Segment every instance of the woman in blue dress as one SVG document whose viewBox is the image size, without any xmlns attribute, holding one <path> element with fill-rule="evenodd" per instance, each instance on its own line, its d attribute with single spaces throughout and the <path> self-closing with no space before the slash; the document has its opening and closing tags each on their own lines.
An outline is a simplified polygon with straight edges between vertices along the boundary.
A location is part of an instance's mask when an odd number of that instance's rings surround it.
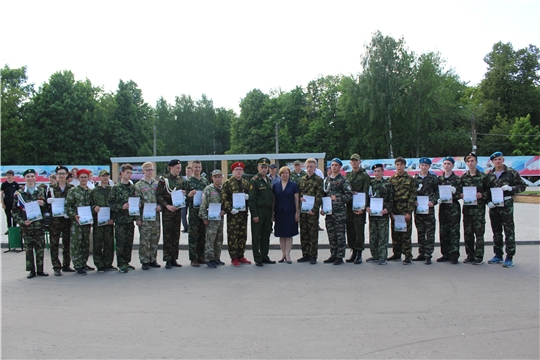
<svg viewBox="0 0 540 360">
<path fill-rule="evenodd" d="M 280 246 L 282 253 L 281 263 L 285 261 L 289 264 L 291 264 L 290 252 L 292 247 L 292 237 L 298 234 L 298 224 L 300 211 L 299 202 L 299 189 L 297 184 L 290 180 L 291 171 L 287 166 L 280 167 L 279 174 L 281 180 L 273 185 L 273 192 L 274 196 L 273 207 L 273 217 L 275 222 L 274 231 L 274 235 L 280 238 Z"/>
</svg>

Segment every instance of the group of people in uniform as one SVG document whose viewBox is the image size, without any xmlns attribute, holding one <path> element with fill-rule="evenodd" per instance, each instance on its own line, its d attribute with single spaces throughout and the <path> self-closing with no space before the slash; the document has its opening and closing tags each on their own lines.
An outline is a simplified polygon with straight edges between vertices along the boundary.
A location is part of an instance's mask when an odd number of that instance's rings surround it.
<svg viewBox="0 0 540 360">
<path fill-rule="evenodd" d="M 341 175 L 342 160 L 332 159 L 328 176 L 323 179 L 313 158 L 306 159 L 304 172 L 299 161 L 295 162 L 295 171 L 289 171 L 282 185 L 284 190 L 289 180 L 295 182 L 288 207 L 273 208 L 276 202 L 276 188 L 282 181 L 268 158 L 258 159 L 258 173 L 249 181 L 243 178 L 245 164 L 235 161 L 230 168 L 232 176 L 225 180 L 220 170 L 211 171 L 212 184 L 201 173 L 203 164 L 196 160 L 191 165 L 192 174 L 186 179 L 180 175 L 182 168 L 180 160 L 169 160 L 167 174 L 156 180 L 152 162 L 142 164 L 143 178 L 135 184 L 131 181 L 133 168 L 129 163 L 120 166 L 120 181 L 111 186 L 109 171 L 100 170 L 99 181 L 92 189 L 88 186 L 90 173 L 87 169 L 77 169 L 78 184 L 74 186 L 67 181 L 69 171 L 64 165 L 56 168 L 56 183 L 48 187 L 36 186 L 35 170 L 29 169 L 23 173 L 26 184 L 24 188 L 15 192 L 12 212 L 14 218 L 20 225 L 25 248 L 27 277 L 48 276 L 43 267 L 45 243 L 43 218 L 28 219 L 25 208 L 35 201 L 44 214 L 55 202 L 63 203 L 64 213 L 53 215 L 49 228 L 51 259 L 54 275 L 59 276 L 66 272 L 84 275 L 96 269 L 88 264 L 91 235 L 93 260 L 98 272 L 115 271 L 126 273 L 135 269 L 131 262 L 135 224 L 139 227 L 139 259 L 143 270 L 161 267 L 156 258 L 163 225 L 163 259 L 166 269 L 183 266 L 178 262 L 182 209 L 186 207 L 189 220 L 188 235 L 190 265 L 197 268 L 204 264 L 213 269 L 226 264 L 221 260 L 224 216 L 227 222 L 227 246 L 231 264 L 236 267 L 252 262 L 245 257 L 248 216 L 250 212 L 253 257 L 257 266 L 277 263 L 269 258 L 269 246 L 276 213 L 286 208 L 300 233 L 301 257 L 296 261 L 316 264 L 318 256 L 319 216 L 324 215 L 330 248 L 330 257 L 322 262 L 341 266 L 345 262 L 361 264 L 365 241 L 365 225 L 369 218 L 370 256 L 366 261 L 385 265 L 389 261 L 403 261 L 404 266 L 418 260 L 431 265 L 435 240 L 435 206 L 439 206 L 439 238 L 442 256 L 436 261 L 457 264 L 460 256 L 460 221 L 463 216 L 466 257 L 463 263 L 482 264 L 484 259 L 485 211 L 488 206 L 494 240 L 494 256 L 488 263 L 503 263 L 503 267 L 512 267 L 515 253 L 515 240 L 513 216 L 513 195 L 525 190 L 526 185 L 516 171 L 505 166 L 503 154 L 498 151 L 489 157 L 494 166 L 487 174 L 477 170 L 477 155 L 470 153 L 464 158 L 469 170 L 459 178 L 453 171 L 454 159 L 448 156 L 443 159 L 444 174 L 437 177 L 430 172 L 431 161 L 427 158 L 420 158 L 420 172 L 413 177 L 405 171 L 406 161 L 402 156 L 395 159 L 396 173 L 385 180 L 383 163 L 372 165 L 374 179 L 361 166 L 361 158 L 357 153 L 350 156 L 351 172 Z M 283 257 L 280 261 L 290 263 L 289 254 L 295 232 L 286 231 L 281 242 Z M 464 187 L 476 187 L 476 203 L 460 205 Z M 411 241 L 413 217 L 418 232 L 419 254 L 413 259 Z M 501 188 L 504 195 L 502 204 L 493 202 L 491 188 Z M 417 195 L 428 198 L 428 209 L 420 213 Z M 451 193 L 451 199 L 442 199 L 439 185 L 446 185 Z M 365 193 L 363 207 L 353 206 L 355 195 Z M 391 233 L 393 254 L 388 258 L 388 244 Z M 87 208 L 93 220 L 85 219 L 81 211 Z M 156 216 L 146 217 L 145 203 Z M 382 205 L 382 211 L 372 209 L 375 200 Z M 506 259 L 503 258 L 503 230 L 505 235 Z M 347 244 L 352 255 L 344 261 Z M 62 262 L 59 258 L 60 239 L 62 243 Z M 133 213 L 133 197 L 139 209 Z M 112 266 L 116 249 L 117 266 Z M 404 219 L 404 224 L 397 220 L 399 215 Z M 323 207 L 323 201 L 332 206 Z"/>
</svg>

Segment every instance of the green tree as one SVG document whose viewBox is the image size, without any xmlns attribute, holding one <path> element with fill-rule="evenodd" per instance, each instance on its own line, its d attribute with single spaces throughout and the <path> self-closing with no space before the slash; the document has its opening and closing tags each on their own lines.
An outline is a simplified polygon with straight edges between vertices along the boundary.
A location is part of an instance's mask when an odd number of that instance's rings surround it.
<svg viewBox="0 0 540 360">
<path fill-rule="evenodd" d="M 530 119 L 530 115 L 526 115 L 528 116 L 517 119 L 513 125 L 510 140 L 515 149 L 511 154 L 517 156 L 526 155 L 540 155 L 540 126 L 532 126 Z"/>
</svg>

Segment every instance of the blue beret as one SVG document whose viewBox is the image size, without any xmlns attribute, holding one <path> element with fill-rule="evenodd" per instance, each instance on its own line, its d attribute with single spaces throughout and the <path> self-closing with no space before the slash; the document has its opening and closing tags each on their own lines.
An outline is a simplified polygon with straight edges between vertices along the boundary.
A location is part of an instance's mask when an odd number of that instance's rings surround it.
<svg viewBox="0 0 540 360">
<path fill-rule="evenodd" d="M 342 161 L 338 158 L 334 158 L 330 161 L 333 162 L 337 162 L 341 166 L 343 165 Z"/>
<path fill-rule="evenodd" d="M 423 157 L 419 159 L 419 163 L 422 164 L 426 164 L 431 165 L 432 163 L 430 159 L 425 157 Z"/>
<path fill-rule="evenodd" d="M 496 151 L 498 152 L 494 152 L 490 157 L 490 160 L 494 160 L 492 159 L 503 156 L 503 153 L 499 151 Z"/>
<path fill-rule="evenodd" d="M 443 162 L 445 161 L 449 161 L 453 164 L 455 164 L 455 160 L 450 156 L 446 156 L 448 157 L 443 158 Z"/>
</svg>

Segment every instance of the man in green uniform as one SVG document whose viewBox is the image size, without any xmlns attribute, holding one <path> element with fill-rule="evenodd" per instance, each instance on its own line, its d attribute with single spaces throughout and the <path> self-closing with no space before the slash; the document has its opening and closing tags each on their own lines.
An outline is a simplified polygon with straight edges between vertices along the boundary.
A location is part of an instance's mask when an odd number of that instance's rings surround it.
<svg viewBox="0 0 540 360">
<path fill-rule="evenodd" d="M 36 173 L 34 169 L 27 169 L 23 174 L 26 184 L 23 190 L 19 190 L 14 193 L 14 198 L 12 212 L 13 217 L 20 226 L 26 255 L 26 271 L 30 271 L 26 278 L 32 278 L 36 276 L 49 276 L 43 270 L 45 242 L 44 223 L 43 217 L 46 207 L 44 192 L 36 187 L 35 178 Z M 40 210 L 41 219 L 29 219 L 26 212 L 27 203 L 37 202 Z M 34 258 L 34 251 L 35 253 L 35 261 Z"/>
<path fill-rule="evenodd" d="M 165 268 L 170 269 L 173 267 L 182 267 L 177 261 L 179 252 L 179 246 L 181 219 L 181 204 L 173 205 L 173 193 L 177 199 L 176 191 L 180 191 L 185 195 L 184 184 L 184 180 L 180 175 L 182 167 L 179 159 L 175 159 L 168 162 L 169 173 L 160 178 L 156 192 L 156 198 L 158 203 L 161 207 L 163 212 L 163 259 L 166 263 Z"/>
<path fill-rule="evenodd" d="M 249 201 L 249 182 L 242 178 L 245 165 L 241 162 L 236 162 L 231 165 L 233 176 L 224 182 L 221 193 L 222 210 L 227 213 L 227 233 L 228 249 L 231 259 L 231 264 L 237 268 L 242 264 L 251 264 L 251 262 L 244 257 L 247 238 L 247 219 L 248 215 L 246 206 L 242 207 L 237 203 L 233 203 L 234 194 L 243 194 L 244 200 Z"/>
<path fill-rule="evenodd" d="M 347 241 L 348 245 L 351 250 L 351 257 L 345 262 L 357 264 L 362 264 L 362 253 L 364 249 L 366 214 L 365 209 L 353 211 L 353 200 L 347 202 L 347 226 Z M 349 182 L 353 192 L 353 196 L 361 193 L 365 194 L 366 203 L 371 179 L 364 169 L 360 167 L 361 161 L 360 155 L 354 153 L 350 158 L 350 163 L 352 167 L 352 171 L 346 174 L 346 178 Z"/>
<path fill-rule="evenodd" d="M 194 160 L 192 164 L 193 174 L 185 181 L 186 201 L 189 208 L 188 212 L 189 228 L 188 240 L 189 246 L 189 258 L 192 266 L 199 267 L 199 264 L 206 264 L 204 252 L 205 247 L 206 229 L 203 221 L 199 216 L 200 205 L 202 200 L 202 194 L 205 187 L 209 185 L 208 181 L 205 177 L 201 177 L 202 165 L 199 160 Z"/>
<path fill-rule="evenodd" d="M 303 164 L 298 160 L 297 160 L 295 161 L 294 162 L 294 171 L 292 171 L 290 178 L 290 180 L 298 184 L 299 180 L 304 176 L 306 175 L 306 172 L 302 169 L 301 165 Z"/>
<path fill-rule="evenodd" d="M 258 174 L 253 177 L 250 182 L 249 193 L 249 199 L 248 204 L 251 214 L 252 247 L 255 264 L 260 267 L 264 264 L 276 264 L 269 257 L 269 251 L 270 235 L 272 231 L 272 210 L 273 194 L 271 180 L 267 175 L 270 163 L 270 159 L 262 157 L 258 161 Z"/>
<path fill-rule="evenodd" d="M 219 215 L 219 219 L 209 219 L 208 212 L 211 204 L 217 204 L 221 205 L 221 192 L 223 176 L 221 170 L 214 170 L 212 173 L 212 177 L 213 183 L 205 187 L 199 212 L 199 216 L 202 220 L 206 227 L 205 256 L 208 267 L 215 268 L 219 265 L 225 265 L 220 259 L 222 249 L 223 237 L 223 217 L 225 213 L 222 209 Z"/>
<path fill-rule="evenodd" d="M 504 267 L 508 268 L 513 266 L 513 259 L 516 250 L 515 241 L 515 226 L 513 217 L 514 211 L 513 195 L 525 191 L 526 185 L 518 172 L 504 165 L 504 157 L 502 152 L 495 152 L 489 157 L 494 166 L 487 176 L 487 183 L 489 188 L 501 188 L 503 192 L 503 206 L 496 206 L 493 202 L 491 191 L 487 193 L 490 220 L 493 233 L 494 249 L 495 256 L 487 262 L 490 264 L 497 264 L 502 262 Z M 506 257 L 503 263 L 503 229 L 504 229 L 506 250 Z"/>
</svg>

